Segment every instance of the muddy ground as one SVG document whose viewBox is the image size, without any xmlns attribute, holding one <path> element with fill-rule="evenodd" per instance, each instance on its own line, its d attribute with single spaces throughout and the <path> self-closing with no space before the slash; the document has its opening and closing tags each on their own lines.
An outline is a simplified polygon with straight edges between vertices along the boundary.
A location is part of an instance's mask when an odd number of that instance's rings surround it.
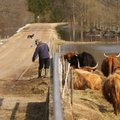
<svg viewBox="0 0 120 120">
<path fill-rule="evenodd" d="M 1 79 L 0 84 L 0 120 L 48 120 L 48 94 L 49 78 L 47 78 L 37 79 L 37 64 L 39 63 L 35 62 L 25 74 L 21 80 L 12 80 L 2 81 Z"/>
</svg>

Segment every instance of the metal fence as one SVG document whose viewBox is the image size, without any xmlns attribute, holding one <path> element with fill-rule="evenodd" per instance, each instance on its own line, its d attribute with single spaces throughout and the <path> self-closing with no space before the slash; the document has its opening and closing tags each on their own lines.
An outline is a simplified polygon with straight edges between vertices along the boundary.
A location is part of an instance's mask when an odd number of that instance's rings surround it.
<svg viewBox="0 0 120 120">
<path fill-rule="evenodd" d="M 55 120 L 63 120 L 63 116 L 62 105 L 61 94 L 60 87 L 59 72 L 58 68 L 59 62 L 58 63 L 59 59 L 59 53 L 56 53 L 54 57 L 54 67 L 53 65 L 54 69 L 54 73 L 53 71 L 54 77 L 53 76 L 54 83 L 53 81 L 54 89 L 54 112 Z"/>
<path fill-rule="evenodd" d="M 54 70 L 53 75 L 54 75 L 53 79 L 54 79 L 53 83 L 54 89 L 54 112 L 55 120 L 63 120 L 65 118 L 64 105 L 63 107 L 64 103 L 63 101 L 67 100 L 66 99 L 66 95 L 68 99 L 67 103 L 70 104 L 71 107 L 73 103 L 73 75 L 72 77 L 73 73 L 71 72 L 73 72 L 70 66 L 70 63 L 66 62 L 62 56 L 64 55 L 61 53 L 56 53 L 54 56 L 54 63 L 53 61 L 54 65 Z M 63 82 L 64 80 L 64 84 Z"/>
</svg>

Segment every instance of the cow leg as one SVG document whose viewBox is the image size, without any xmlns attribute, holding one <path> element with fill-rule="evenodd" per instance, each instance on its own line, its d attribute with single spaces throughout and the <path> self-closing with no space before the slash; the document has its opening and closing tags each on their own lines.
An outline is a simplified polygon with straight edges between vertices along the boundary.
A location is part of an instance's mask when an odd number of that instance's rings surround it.
<svg viewBox="0 0 120 120">
<path fill-rule="evenodd" d="M 120 113 L 120 103 L 118 103 L 118 113 Z"/>
<path fill-rule="evenodd" d="M 116 116 L 118 114 L 117 105 L 114 101 L 113 103 L 114 113 Z"/>
<path fill-rule="evenodd" d="M 119 114 L 120 112 L 120 103 L 117 103 L 117 114 Z"/>
</svg>

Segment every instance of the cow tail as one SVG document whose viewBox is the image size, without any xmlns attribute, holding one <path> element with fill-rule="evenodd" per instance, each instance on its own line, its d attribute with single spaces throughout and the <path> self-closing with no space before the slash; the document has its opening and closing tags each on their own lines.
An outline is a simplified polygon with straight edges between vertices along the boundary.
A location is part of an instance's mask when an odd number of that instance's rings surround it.
<svg viewBox="0 0 120 120">
<path fill-rule="evenodd" d="M 112 73 L 113 69 L 112 71 L 113 65 L 113 60 L 110 60 L 109 65 L 109 74 L 108 75 L 112 74 Z"/>
</svg>

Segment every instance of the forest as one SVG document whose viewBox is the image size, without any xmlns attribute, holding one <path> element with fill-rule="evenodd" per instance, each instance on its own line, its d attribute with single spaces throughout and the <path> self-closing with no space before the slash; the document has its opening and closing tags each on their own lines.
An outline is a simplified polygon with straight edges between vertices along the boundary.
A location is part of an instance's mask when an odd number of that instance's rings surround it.
<svg viewBox="0 0 120 120">
<path fill-rule="evenodd" d="M 28 0 L 28 7 L 29 11 L 33 12 L 35 16 L 35 21 L 38 22 L 66 22 L 70 23 L 70 27 L 68 28 L 72 28 L 72 40 L 75 39 L 75 32 L 80 33 L 77 35 L 82 41 L 84 38 L 84 36 L 89 37 L 100 39 L 103 35 L 105 39 L 106 38 L 111 39 L 115 37 L 118 40 L 120 32 L 120 0 Z"/>
</svg>

